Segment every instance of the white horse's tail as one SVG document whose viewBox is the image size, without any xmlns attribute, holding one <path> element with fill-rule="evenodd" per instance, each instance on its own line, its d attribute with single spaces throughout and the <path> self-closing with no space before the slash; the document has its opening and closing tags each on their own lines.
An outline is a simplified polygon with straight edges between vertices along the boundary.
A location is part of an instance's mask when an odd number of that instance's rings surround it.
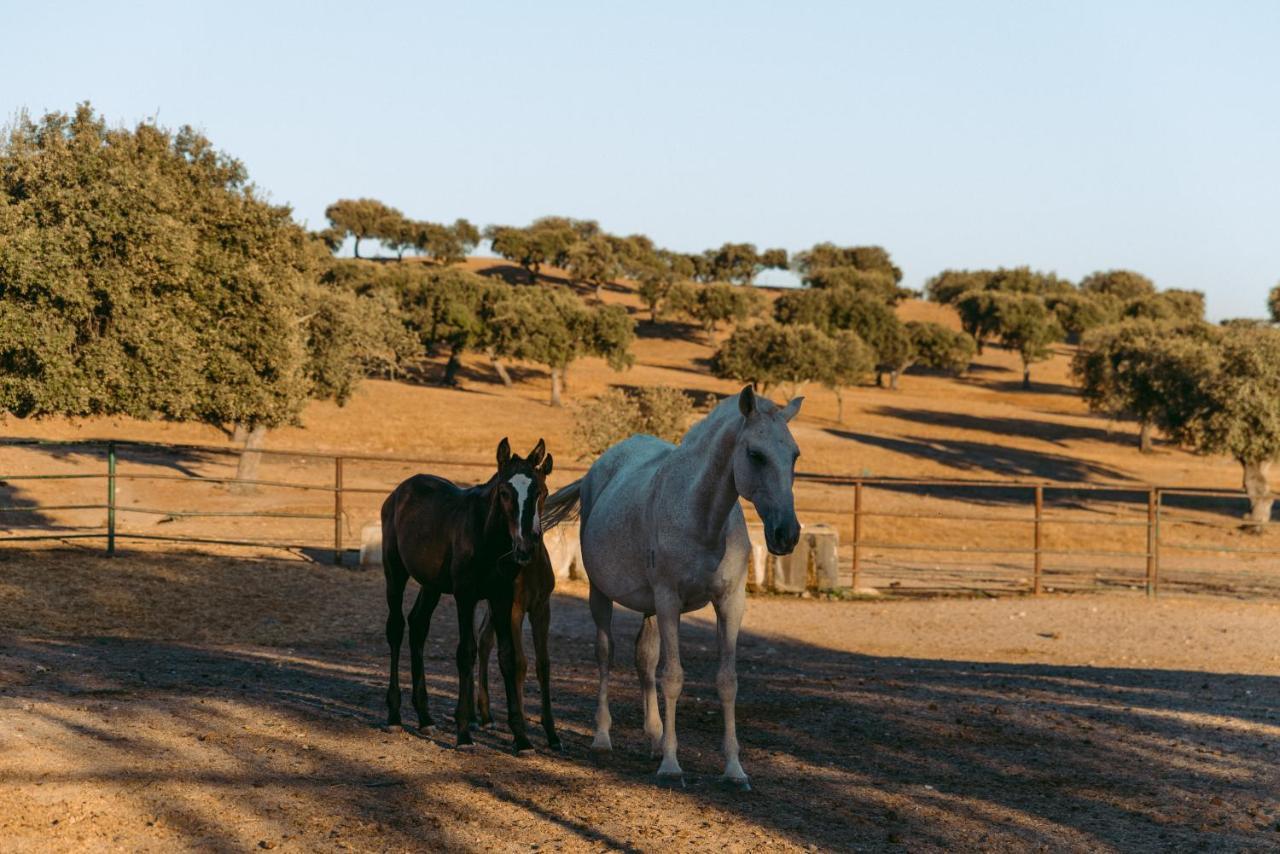
<svg viewBox="0 0 1280 854">
<path fill-rule="evenodd" d="M 542 529 L 546 531 L 563 522 L 577 518 L 580 510 L 580 493 L 582 480 L 578 479 L 567 485 L 548 497 L 544 501 L 542 519 Z"/>
</svg>

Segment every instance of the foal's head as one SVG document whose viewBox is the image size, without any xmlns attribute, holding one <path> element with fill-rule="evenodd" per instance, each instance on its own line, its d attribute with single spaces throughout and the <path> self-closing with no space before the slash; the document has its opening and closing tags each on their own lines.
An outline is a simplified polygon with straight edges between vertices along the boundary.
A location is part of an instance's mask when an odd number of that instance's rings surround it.
<svg viewBox="0 0 1280 854">
<path fill-rule="evenodd" d="M 494 491 L 492 512 L 496 512 L 499 519 L 504 521 L 512 543 L 512 555 L 517 564 L 523 565 L 530 560 L 541 537 L 541 511 L 547 492 L 545 480 L 552 470 L 554 458 L 545 451 L 545 443 L 541 438 L 531 452 L 524 458 L 512 454 L 508 439 L 504 438 L 497 448 L 498 476 Z"/>
<path fill-rule="evenodd" d="M 793 485 L 795 466 L 800 451 L 786 424 L 799 412 L 804 397 L 793 398 L 785 407 L 779 407 L 767 399 L 757 397 L 751 386 L 746 386 L 739 395 L 739 407 L 745 421 L 739 433 L 733 457 L 734 482 L 739 495 L 752 503 L 763 520 L 767 547 L 773 554 L 789 554 L 795 547 L 800 537 L 800 525 L 794 509 Z"/>
</svg>

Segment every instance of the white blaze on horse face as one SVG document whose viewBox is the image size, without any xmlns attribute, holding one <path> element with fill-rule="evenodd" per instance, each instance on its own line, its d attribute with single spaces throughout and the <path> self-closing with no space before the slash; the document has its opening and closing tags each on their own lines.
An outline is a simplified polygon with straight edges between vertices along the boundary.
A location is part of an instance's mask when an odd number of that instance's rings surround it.
<svg viewBox="0 0 1280 854">
<path fill-rule="evenodd" d="M 523 520 L 523 509 L 528 496 L 529 488 L 533 482 L 531 478 L 523 474 L 516 474 L 511 478 L 509 482 L 516 491 L 517 499 L 517 520 Z M 538 534 L 539 521 L 537 517 L 537 508 L 534 512 L 533 533 Z"/>
</svg>

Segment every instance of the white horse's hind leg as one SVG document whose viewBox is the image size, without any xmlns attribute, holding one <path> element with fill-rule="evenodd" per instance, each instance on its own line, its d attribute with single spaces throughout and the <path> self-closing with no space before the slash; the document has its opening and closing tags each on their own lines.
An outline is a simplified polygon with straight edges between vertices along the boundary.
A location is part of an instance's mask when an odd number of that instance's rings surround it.
<svg viewBox="0 0 1280 854">
<path fill-rule="evenodd" d="M 737 688 L 736 661 L 736 648 L 740 626 L 745 609 L 745 589 L 740 585 L 735 587 L 722 599 L 714 603 L 717 616 L 717 629 L 719 652 L 719 666 L 716 682 L 722 705 L 724 721 L 724 735 L 723 748 L 726 764 L 722 780 L 746 789 L 750 789 L 748 778 L 739 761 L 739 748 L 736 732 L 735 708 Z"/>
<path fill-rule="evenodd" d="M 610 735 L 611 719 L 608 706 L 608 683 L 610 667 L 612 662 L 612 646 L 611 625 L 613 602 L 592 585 L 589 600 L 591 613 L 597 627 L 596 654 L 599 670 L 599 688 L 595 730 L 592 749 L 601 750 L 612 750 Z"/>
<path fill-rule="evenodd" d="M 661 677 L 664 703 L 664 716 L 662 738 L 663 759 L 657 773 L 659 778 L 682 778 L 682 771 L 677 759 L 676 715 L 677 702 L 683 687 L 683 672 L 680 659 L 679 634 L 681 603 L 674 591 L 658 589 L 655 593 L 655 601 L 661 644 L 662 673 Z"/>
<path fill-rule="evenodd" d="M 660 649 L 658 629 L 654 617 L 650 615 L 644 618 L 636 642 L 636 670 L 641 684 L 644 719 L 644 732 L 649 742 L 652 756 L 658 756 L 662 748 L 662 723 L 659 713 L 656 682 L 656 671 Z"/>
</svg>

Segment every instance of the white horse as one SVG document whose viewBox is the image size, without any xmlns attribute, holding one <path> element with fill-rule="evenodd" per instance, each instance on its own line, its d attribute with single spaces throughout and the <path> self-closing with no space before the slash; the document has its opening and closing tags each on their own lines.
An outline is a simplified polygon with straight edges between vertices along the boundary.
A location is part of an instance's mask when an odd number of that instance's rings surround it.
<svg viewBox="0 0 1280 854">
<path fill-rule="evenodd" d="M 615 602 L 645 615 L 636 645 L 636 667 L 644 694 L 644 730 L 655 756 L 661 750 L 660 778 L 683 778 L 677 758 L 676 705 L 683 683 L 678 634 L 681 614 L 713 604 L 717 618 L 719 668 L 716 681 L 724 716 L 725 781 L 749 790 L 748 778 L 740 763 L 735 721 L 737 637 L 745 608 L 745 585 L 750 545 L 739 497 L 751 501 L 764 521 L 767 546 L 775 554 L 790 554 L 801 535 L 791 492 L 798 449 L 786 424 L 799 412 L 803 397 L 781 408 L 755 394 L 750 386 L 724 401 L 687 433 L 679 447 L 651 436 L 634 436 L 612 447 L 592 465 L 585 477 L 546 499 L 544 515 L 552 524 L 580 506 L 582 562 L 590 583 L 590 608 L 597 627 L 596 653 L 601 674 L 593 749 L 611 750 L 608 678 L 612 655 L 611 613 Z M 659 719 L 655 674 L 660 650 L 665 716 Z"/>
</svg>

